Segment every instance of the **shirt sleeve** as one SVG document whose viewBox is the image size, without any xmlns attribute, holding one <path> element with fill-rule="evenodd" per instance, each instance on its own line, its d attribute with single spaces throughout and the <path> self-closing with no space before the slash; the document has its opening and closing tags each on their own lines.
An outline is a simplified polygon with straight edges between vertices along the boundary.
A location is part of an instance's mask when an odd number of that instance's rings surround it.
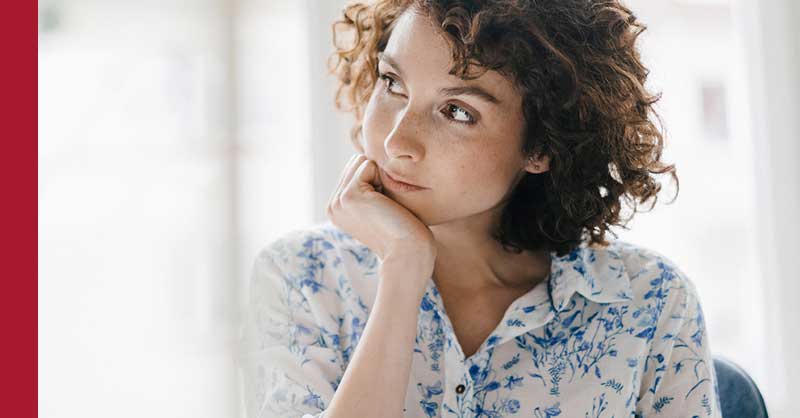
<svg viewBox="0 0 800 418">
<path fill-rule="evenodd" d="M 708 341 L 703 312 L 693 283 L 679 274 L 676 280 L 665 281 L 665 305 L 649 352 L 646 359 L 636 416 L 643 418 L 661 416 L 694 418 L 706 417 L 721 418 L 718 390 L 712 355 Z"/>
<path fill-rule="evenodd" d="M 309 305 L 309 301 L 300 284 L 303 279 L 291 277 L 279 268 L 268 249 L 258 254 L 251 272 L 249 291 L 243 322 L 240 327 L 237 362 L 241 372 L 244 401 L 248 418 L 322 418 L 326 409 L 343 374 L 341 357 L 333 347 L 329 347 Z"/>
</svg>

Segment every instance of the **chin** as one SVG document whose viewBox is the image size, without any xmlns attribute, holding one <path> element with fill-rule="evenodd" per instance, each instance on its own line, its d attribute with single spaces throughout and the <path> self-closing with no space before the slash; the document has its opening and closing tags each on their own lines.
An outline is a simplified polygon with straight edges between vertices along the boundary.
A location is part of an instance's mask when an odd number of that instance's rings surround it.
<svg viewBox="0 0 800 418">
<path fill-rule="evenodd" d="M 384 193 L 388 197 L 408 210 L 427 226 L 435 225 L 442 222 L 439 215 L 443 212 L 432 206 L 432 200 L 415 196 L 409 196 L 405 194 L 396 194 L 389 191 Z"/>
<path fill-rule="evenodd" d="M 421 222 L 430 227 L 450 222 L 458 218 L 453 216 L 453 214 L 449 213 L 446 208 L 439 208 L 428 206 L 417 209 L 408 208 Z"/>
<path fill-rule="evenodd" d="M 474 208 L 465 208 L 457 204 L 440 204 L 434 199 L 432 195 L 427 196 L 410 194 L 396 194 L 389 191 L 385 195 L 407 209 L 428 227 L 444 224 L 478 215 L 488 210 L 479 206 Z M 461 208 L 460 212 L 457 208 Z"/>
</svg>

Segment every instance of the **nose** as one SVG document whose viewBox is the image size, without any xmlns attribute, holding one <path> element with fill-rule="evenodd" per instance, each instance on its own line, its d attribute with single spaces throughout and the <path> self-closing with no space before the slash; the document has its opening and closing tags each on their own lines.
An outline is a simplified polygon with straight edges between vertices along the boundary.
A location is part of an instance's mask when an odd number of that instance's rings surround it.
<svg viewBox="0 0 800 418">
<path fill-rule="evenodd" d="M 413 161 L 420 161 L 424 155 L 424 144 L 420 139 L 423 132 L 421 117 L 414 111 L 408 108 L 396 118 L 393 128 L 387 136 L 384 142 L 384 148 L 389 159 L 409 159 Z"/>
</svg>

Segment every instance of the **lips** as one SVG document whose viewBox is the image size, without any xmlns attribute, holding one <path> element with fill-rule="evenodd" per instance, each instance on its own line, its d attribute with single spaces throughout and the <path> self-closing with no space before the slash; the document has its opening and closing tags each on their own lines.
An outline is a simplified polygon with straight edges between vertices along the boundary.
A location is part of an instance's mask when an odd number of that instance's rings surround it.
<svg viewBox="0 0 800 418">
<path fill-rule="evenodd" d="M 386 171 L 383 169 L 381 169 L 383 175 L 389 180 L 388 183 L 394 183 L 394 185 L 403 187 L 405 189 L 411 189 L 422 190 L 427 188 L 413 183 L 407 180 L 403 177 Z"/>
</svg>

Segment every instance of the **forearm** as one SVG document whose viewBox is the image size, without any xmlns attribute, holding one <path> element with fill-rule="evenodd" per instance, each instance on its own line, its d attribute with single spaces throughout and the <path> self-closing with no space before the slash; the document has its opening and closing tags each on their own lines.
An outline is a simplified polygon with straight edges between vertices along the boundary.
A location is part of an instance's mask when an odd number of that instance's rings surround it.
<svg viewBox="0 0 800 418">
<path fill-rule="evenodd" d="M 421 296 L 418 283 L 425 283 L 418 277 L 408 277 L 428 274 L 423 270 L 412 269 L 421 273 L 410 273 L 407 265 L 402 274 L 398 268 L 382 268 L 376 301 L 355 351 L 325 415 L 326 418 L 375 417 L 401 417 L 409 379 L 415 338 L 417 330 L 418 312 Z"/>
</svg>

